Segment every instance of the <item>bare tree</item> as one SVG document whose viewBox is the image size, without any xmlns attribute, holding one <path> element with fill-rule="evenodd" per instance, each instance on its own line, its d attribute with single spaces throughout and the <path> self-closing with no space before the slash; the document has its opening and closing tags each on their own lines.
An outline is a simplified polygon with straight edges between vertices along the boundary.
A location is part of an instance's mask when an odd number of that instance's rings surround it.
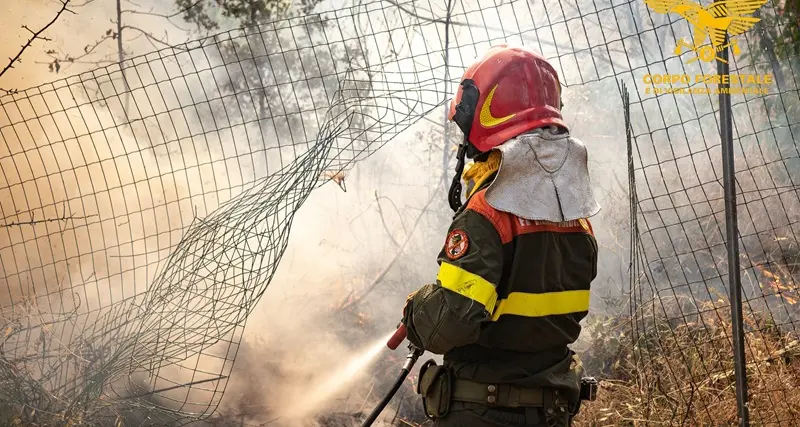
<svg viewBox="0 0 800 427">
<path fill-rule="evenodd" d="M 65 12 L 75 13 L 68 8 L 71 0 L 61 0 L 62 5 L 53 18 L 43 27 L 37 31 L 32 30 L 26 24 L 21 27 L 31 33 L 31 37 L 21 48 L 13 58 L 9 58 L 9 63 L 0 72 L 0 78 L 8 71 L 14 67 L 14 64 L 23 62 L 21 58 L 27 49 L 31 47 L 35 40 L 51 41 L 52 40 L 43 35 L 60 17 Z M 13 90 L 2 90 L 7 93 Z"/>
</svg>

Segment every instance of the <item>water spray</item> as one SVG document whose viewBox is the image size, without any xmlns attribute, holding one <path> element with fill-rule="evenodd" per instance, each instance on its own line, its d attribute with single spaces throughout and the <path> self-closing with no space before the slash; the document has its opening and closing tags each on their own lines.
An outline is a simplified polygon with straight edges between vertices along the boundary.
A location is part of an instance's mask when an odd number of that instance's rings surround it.
<svg viewBox="0 0 800 427">
<path fill-rule="evenodd" d="M 392 336 L 386 335 L 369 346 L 360 351 L 344 365 L 332 370 L 330 374 L 323 382 L 316 384 L 312 392 L 304 394 L 303 398 L 288 408 L 284 408 L 289 416 L 297 418 L 305 416 L 319 409 L 324 405 L 342 389 L 354 380 L 363 369 L 364 366 L 369 365 L 372 361 L 378 357 L 385 348 L 386 342 L 394 338 L 395 332 Z"/>
<path fill-rule="evenodd" d="M 398 377 L 390 390 L 362 424 L 361 427 L 370 427 L 385 408 L 399 389 L 415 363 L 419 357 L 423 354 L 423 350 L 416 347 L 412 344 L 408 344 L 409 353 Z M 407 330 L 405 326 L 401 324 L 385 345 L 394 351 L 407 336 Z"/>
</svg>

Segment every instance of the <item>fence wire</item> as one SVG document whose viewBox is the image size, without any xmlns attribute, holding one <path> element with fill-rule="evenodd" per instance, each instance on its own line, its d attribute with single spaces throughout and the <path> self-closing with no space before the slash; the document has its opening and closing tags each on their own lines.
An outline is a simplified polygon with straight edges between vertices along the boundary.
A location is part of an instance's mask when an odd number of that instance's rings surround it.
<svg viewBox="0 0 800 427">
<path fill-rule="evenodd" d="M 626 110 L 630 124 L 629 174 L 632 191 L 632 235 L 631 308 L 634 321 L 633 333 L 643 399 L 651 402 L 647 419 L 682 425 L 736 424 L 736 407 L 725 407 L 722 401 L 734 402 L 734 373 L 722 171 L 718 95 L 714 93 L 646 95 L 638 89 Z M 800 418 L 796 389 L 800 386 L 796 361 L 800 332 L 798 232 L 800 228 L 800 152 L 797 144 L 800 133 L 800 40 L 797 23 L 797 3 L 769 2 L 753 15 L 762 19 L 752 31 L 738 36 L 732 49 L 737 54 L 730 67 L 731 75 L 770 75 L 774 81 L 765 93 L 731 94 L 738 212 L 738 228 L 745 323 L 746 370 L 750 378 L 749 409 L 754 425 L 798 425 Z M 647 68 L 649 73 L 710 74 L 715 72 L 668 56 Z M 654 28 L 660 46 L 672 46 L 676 42 L 668 34 L 680 34 L 683 25 L 663 21 Z M 706 85 L 692 81 L 687 87 L 702 90 Z"/>
<path fill-rule="evenodd" d="M 721 176 L 715 96 L 649 95 L 640 87 L 644 74 L 713 74 L 713 63 L 690 61 L 672 50 L 680 37 L 691 37 L 691 26 L 678 16 L 655 13 L 641 1 L 595 0 L 399 2 L 369 1 L 219 34 L 47 84 L 0 97 L 0 274 L 6 290 L 0 301 L 0 400 L 20 409 L 23 418 L 54 424 L 82 421 L 103 425 L 122 420 L 130 424 L 163 424 L 209 417 L 222 398 L 247 318 L 269 284 L 284 251 L 294 214 L 313 189 L 331 181 L 343 185 L 349 168 L 431 113 L 438 117 L 465 66 L 491 46 L 503 42 L 526 45 L 543 53 L 556 67 L 568 91 L 595 90 L 622 81 L 637 89 L 629 104 L 633 198 L 631 307 L 642 389 L 672 413 L 652 410 L 652 420 L 696 424 L 715 402 L 697 398 L 693 390 L 707 386 L 732 391 L 731 338 L 707 324 L 727 325 Z M 741 51 L 732 64 L 732 73 L 774 73 L 776 86 L 767 94 L 733 96 L 743 275 L 748 313 L 748 369 L 771 365 L 793 348 L 787 334 L 797 334 L 796 283 L 799 154 L 795 138 L 800 130 L 797 74 L 800 69 L 797 38 L 786 38 L 795 24 L 779 12 L 792 6 L 775 0 L 760 9 L 761 24 L 737 38 Z M 753 389 L 753 419 L 761 423 L 791 424 L 794 414 L 779 408 L 797 385 L 797 376 Z M 623 114 L 603 105 L 588 108 L 623 127 Z M 687 342 L 673 339 L 679 329 L 706 330 Z M 667 365 L 650 363 L 660 355 L 669 355 Z"/>
</svg>

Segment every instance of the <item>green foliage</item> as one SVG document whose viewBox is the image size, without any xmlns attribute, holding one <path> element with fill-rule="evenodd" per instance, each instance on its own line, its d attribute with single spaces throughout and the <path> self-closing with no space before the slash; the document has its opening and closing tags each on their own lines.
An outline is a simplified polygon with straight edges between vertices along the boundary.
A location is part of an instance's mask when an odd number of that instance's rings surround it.
<svg viewBox="0 0 800 427">
<path fill-rule="evenodd" d="M 782 59 L 793 57 L 800 56 L 800 0 L 773 0 L 765 6 L 759 14 L 762 21 L 759 25 L 761 29 L 760 34 L 761 35 L 763 48 L 772 50 L 777 58 Z"/>
<path fill-rule="evenodd" d="M 236 22 L 242 27 L 247 27 L 270 21 L 287 15 L 292 12 L 298 12 L 302 14 L 310 13 L 314 6 L 318 4 L 320 0 L 303 0 L 296 2 L 289 0 L 175 0 L 176 5 L 182 14 L 185 21 L 196 25 L 200 28 L 206 30 L 218 30 L 222 21 L 231 20 Z"/>
</svg>

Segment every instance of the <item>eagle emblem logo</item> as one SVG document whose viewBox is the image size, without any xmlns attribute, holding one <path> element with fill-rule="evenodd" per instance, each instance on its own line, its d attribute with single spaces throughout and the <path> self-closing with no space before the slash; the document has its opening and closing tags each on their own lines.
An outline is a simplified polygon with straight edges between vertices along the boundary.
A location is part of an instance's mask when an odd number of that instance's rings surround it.
<svg viewBox="0 0 800 427">
<path fill-rule="evenodd" d="M 679 40 L 675 49 L 675 55 L 681 55 L 685 47 L 699 55 L 688 62 L 699 60 L 710 62 L 723 59 L 716 54 L 729 46 L 735 55 L 739 55 L 740 50 L 735 40 L 725 43 L 726 32 L 730 37 L 738 36 L 751 28 L 761 19 L 749 15 L 757 11 L 768 0 L 733 0 L 717 1 L 705 8 L 701 4 L 685 0 L 645 0 L 646 4 L 654 11 L 661 14 L 676 13 L 686 19 L 693 28 L 693 42 L 689 43 L 684 40 Z M 708 37 L 711 41 L 711 45 L 703 45 Z"/>
</svg>

